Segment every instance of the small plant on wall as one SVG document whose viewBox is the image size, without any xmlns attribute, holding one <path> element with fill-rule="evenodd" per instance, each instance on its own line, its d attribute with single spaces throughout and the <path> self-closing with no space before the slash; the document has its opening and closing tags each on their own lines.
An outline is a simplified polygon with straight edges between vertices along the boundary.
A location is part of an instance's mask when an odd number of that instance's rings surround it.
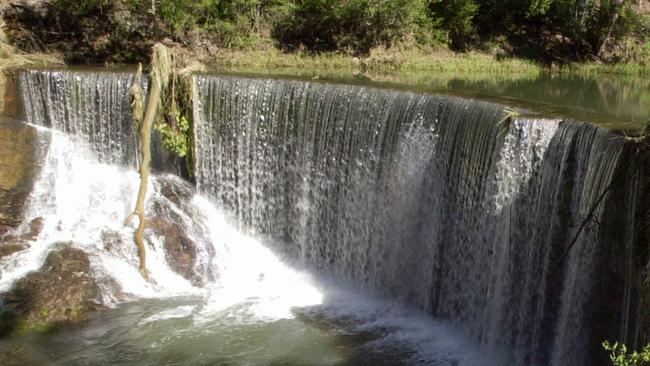
<svg viewBox="0 0 650 366">
<path fill-rule="evenodd" d="M 192 177 L 194 164 L 193 147 L 193 139 L 192 100 L 192 78 L 190 72 L 181 68 L 186 62 L 175 54 L 173 67 L 171 72 L 169 89 L 165 91 L 163 98 L 164 102 L 161 107 L 161 112 L 158 119 L 154 124 L 154 129 L 158 132 L 161 137 L 164 148 L 168 151 L 183 159 L 187 165 L 188 172 Z"/>
<path fill-rule="evenodd" d="M 623 344 L 616 343 L 612 344 L 606 341 L 603 344 L 604 349 L 609 352 L 609 356 L 611 361 L 614 366 L 646 366 L 650 365 L 650 345 L 646 345 L 640 352 L 628 350 L 628 348 Z"/>
<path fill-rule="evenodd" d="M 168 118 L 174 122 L 168 123 L 161 121 L 155 124 L 154 128 L 163 137 L 163 144 L 166 149 L 171 152 L 182 158 L 188 157 L 191 147 L 190 122 L 187 116 L 177 112 L 170 115 Z"/>
</svg>

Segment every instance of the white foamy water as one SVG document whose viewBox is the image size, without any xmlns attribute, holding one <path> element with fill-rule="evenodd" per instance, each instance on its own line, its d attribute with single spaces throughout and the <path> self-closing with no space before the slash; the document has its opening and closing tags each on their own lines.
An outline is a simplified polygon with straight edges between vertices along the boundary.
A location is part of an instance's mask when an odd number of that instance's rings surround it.
<svg viewBox="0 0 650 366">
<path fill-rule="evenodd" d="M 271 320 L 293 317 L 290 311 L 292 307 L 315 305 L 322 303 L 322 295 L 314 286 L 311 276 L 292 269 L 283 263 L 267 248 L 254 238 L 242 234 L 233 227 L 227 224 L 225 217 L 208 201 L 200 196 L 195 196 L 193 204 L 210 217 L 215 233 L 212 239 L 219 257 L 219 280 L 210 287 L 208 303 L 200 313 L 200 319 L 207 320 L 218 314 L 222 315 L 224 310 L 229 309 L 227 316 L 242 316 L 242 319 Z"/>
<path fill-rule="evenodd" d="M 201 313 L 206 318 L 238 304 L 246 304 L 246 316 L 258 319 L 275 319 L 291 317 L 290 307 L 320 304 L 321 294 L 311 285 L 309 276 L 290 269 L 257 240 L 240 233 L 228 224 L 224 216 L 204 198 L 196 195 L 186 207 L 180 207 L 161 197 L 159 178 L 153 176 L 149 183 L 147 204 L 150 208 L 152 200 L 165 200 L 185 223 L 189 234 L 198 248 L 198 264 L 217 267 L 218 280 L 201 289 L 195 288 L 185 279 L 172 270 L 166 260 L 162 240 L 149 231 L 145 238 L 148 244 L 147 265 L 151 281 L 145 281 L 139 273 L 137 248 L 132 240 L 137 223 L 137 217 L 126 227 L 124 221 L 131 211 L 137 195 L 139 176 L 135 171 L 100 163 L 81 141 L 60 133 L 40 128 L 40 134 L 51 134 L 51 144 L 45 157 L 41 172 L 27 206 L 25 225 L 17 231 L 26 230 L 30 220 L 41 216 L 44 220 L 44 228 L 36 240 L 26 249 L 0 261 L 0 291 L 7 291 L 16 280 L 41 267 L 48 253 L 60 243 L 67 243 L 88 253 L 96 277 L 103 283 L 110 283 L 110 278 L 130 297 L 148 298 L 198 294 L 204 294 L 211 299 Z M 119 247 L 108 249 L 102 233 L 112 233 L 120 238 Z M 104 300 L 110 304 L 119 301 L 112 288 L 106 287 L 103 291 Z M 216 253 L 213 259 L 206 253 Z"/>
<path fill-rule="evenodd" d="M 125 227 L 124 222 L 134 205 L 140 178 L 136 172 L 98 162 L 83 143 L 61 133 L 40 129 L 41 135 L 51 134 L 51 143 L 43 163 L 40 176 L 35 184 L 34 190 L 26 206 L 25 224 L 18 231 L 25 228 L 31 219 L 39 217 L 44 219 L 43 230 L 29 248 L 0 261 L 0 291 L 7 290 L 13 282 L 41 266 L 49 252 L 60 243 L 70 243 L 73 247 L 81 249 L 88 254 L 96 277 L 100 279 L 112 278 L 126 294 L 141 297 L 154 297 L 193 293 L 197 291 L 184 279 L 170 269 L 164 258 L 164 252 L 159 239 L 148 236 L 148 267 L 153 281 L 147 282 L 139 274 L 137 249 L 132 240 L 137 219 Z M 115 233 L 125 245 L 110 251 L 105 246 L 102 234 L 107 232 Z M 156 179 L 150 181 L 149 192 L 151 197 L 159 194 Z M 115 298 L 109 289 L 104 289 L 105 300 Z"/>
</svg>

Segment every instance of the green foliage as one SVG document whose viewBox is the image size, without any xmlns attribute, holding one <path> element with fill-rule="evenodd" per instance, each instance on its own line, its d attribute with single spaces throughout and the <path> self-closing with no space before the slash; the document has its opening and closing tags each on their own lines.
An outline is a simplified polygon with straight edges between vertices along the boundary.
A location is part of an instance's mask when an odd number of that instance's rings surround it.
<svg viewBox="0 0 650 366">
<path fill-rule="evenodd" d="M 584 59 L 590 56 L 602 56 L 603 45 L 607 43 L 616 44 L 632 31 L 640 16 L 633 10 L 634 0 L 604 0 L 598 1 L 588 0 L 584 1 L 566 0 L 479 0 L 479 9 L 474 20 L 478 31 L 483 38 L 501 34 L 508 36 L 514 46 L 523 48 L 524 55 L 537 58 L 543 55 Z M 528 49 L 523 43 L 531 43 Z"/>
<path fill-rule="evenodd" d="M 105 51 L 120 60 L 129 62 L 142 61 L 146 53 L 141 47 L 128 52 L 148 39 L 169 37 L 182 44 L 201 45 L 209 43 L 228 49 L 268 49 L 273 42 L 284 51 L 332 52 L 367 55 L 374 49 L 432 49 L 445 42 L 457 50 L 500 49 L 509 54 L 550 63 L 591 60 L 596 57 L 606 61 L 631 61 L 642 63 L 650 59 L 650 15 L 639 14 L 636 0 L 343 0 L 53 0 L 50 7 L 55 19 L 52 31 L 42 30 L 42 36 L 59 42 L 61 35 L 86 33 L 87 28 L 98 22 L 88 21 L 90 16 L 99 21 L 109 15 L 111 10 L 127 8 L 137 21 L 132 24 L 152 24 L 149 32 L 133 31 L 126 21 L 98 28 L 111 33 L 110 42 L 112 48 Z M 96 43 L 89 42 L 93 52 L 103 51 L 95 48 Z M 120 47 L 121 43 L 134 46 Z"/>
<path fill-rule="evenodd" d="M 551 5 L 554 2 L 551 0 L 531 0 L 528 10 L 528 15 L 532 16 L 545 15 L 548 10 L 549 10 Z"/>
<path fill-rule="evenodd" d="M 194 156 L 193 144 L 192 97 L 192 86 L 191 77 L 179 73 L 179 64 L 173 64 L 169 85 L 162 94 L 163 102 L 161 106 L 160 118 L 154 125 L 154 129 L 159 133 L 162 139 L 163 147 L 168 151 L 183 159 L 187 166 L 189 175 L 193 176 Z"/>
<path fill-rule="evenodd" d="M 443 27 L 448 30 L 451 43 L 454 48 L 464 49 L 468 43 L 477 34 L 473 23 L 473 19 L 476 15 L 479 8 L 476 0 L 432 0 L 430 7 L 435 17 L 438 17 Z"/>
<path fill-rule="evenodd" d="M 273 34 L 283 48 L 290 50 L 303 49 L 314 51 L 325 51 L 344 50 L 367 54 L 371 48 L 379 46 L 389 47 L 393 45 L 414 40 L 420 43 L 430 43 L 434 38 L 433 28 L 426 0 L 296 0 L 284 15 L 275 21 Z"/>
<path fill-rule="evenodd" d="M 609 352 L 609 356 L 611 361 L 614 366 L 645 366 L 650 365 L 650 345 L 646 345 L 640 353 L 636 351 L 632 352 L 623 344 L 615 343 L 611 344 L 606 340 L 603 344 L 604 349 Z"/>
<path fill-rule="evenodd" d="M 188 33 L 197 32 L 208 38 L 221 44 L 226 47 L 244 47 L 251 44 L 261 30 L 260 17 L 277 3 L 287 1 L 269 0 L 200 0 L 196 1 L 178 0 L 155 0 L 155 9 L 151 7 L 151 0 L 125 0 L 130 10 L 136 12 L 154 11 L 154 15 L 166 25 L 174 36 L 181 38 L 185 37 Z"/>
<path fill-rule="evenodd" d="M 180 157 L 186 157 L 189 155 L 191 147 L 191 139 L 190 135 L 191 131 L 190 127 L 190 123 L 187 117 L 180 115 L 177 111 L 173 117 L 177 123 L 169 124 L 163 121 L 156 123 L 154 127 L 157 132 L 162 136 L 163 146 L 169 151 Z"/>
</svg>

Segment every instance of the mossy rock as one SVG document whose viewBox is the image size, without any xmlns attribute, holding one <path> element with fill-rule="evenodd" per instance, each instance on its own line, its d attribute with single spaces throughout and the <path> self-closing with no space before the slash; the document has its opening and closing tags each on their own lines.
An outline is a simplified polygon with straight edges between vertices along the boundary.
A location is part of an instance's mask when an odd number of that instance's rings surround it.
<svg viewBox="0 0 650 366">
<path fill-rule="evenodd" d="M 3 304 L 0 314 L 0 335 L 4 335 L 34 331 L 45 332 L 53 329 L 62 324 L 72 324 L 86 321 L 92 313 L 101 308 L 99 287 L 91 274 L 90 262 L 86 253 L 65 243 L 60 243 L 58 249 L 50 252 L 40 270 L 30 273 L 15 283 L 11 290 L 1 296 Z"/>
</svg>

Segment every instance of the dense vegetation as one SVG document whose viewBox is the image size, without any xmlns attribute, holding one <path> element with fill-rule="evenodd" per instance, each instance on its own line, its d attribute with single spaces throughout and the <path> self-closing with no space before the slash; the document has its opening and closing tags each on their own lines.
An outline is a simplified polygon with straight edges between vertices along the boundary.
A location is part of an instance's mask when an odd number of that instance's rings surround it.
<svg viewBox="0 0 650 366">
<path fill-rule="evenodd" d="M 8 9 L 4 15 L 13 30 L 9 35 L 11 40 L 23 49 L 36 50 L 53 47 L 63 48 L 62 44 L 79 39 L 86 49 L 75 61 L 133 61 L 145 58 L 145 51 L 153 41 L 167 38 L 184 46 L 227 49 L 254 49 L 276 47 L 282 50 L 316 52 L 330 51 L 359 56 L 367 55 L 373 48 L 416 48 L 430 51 L 448 47 L 458 51 L 476 50 L 495 53 L 500 57 L 516 56 L 547 62 L 584 61 L 589 60 L 645 62 L 650 55 L 650 47 L 647 43 L 650 5 L 636 0 L 196 0 L 51 0 L 38 12 L 25 7 Z M 24 24 L 22 31 L 15 31 L 17 24 Z"/>
</svg>

